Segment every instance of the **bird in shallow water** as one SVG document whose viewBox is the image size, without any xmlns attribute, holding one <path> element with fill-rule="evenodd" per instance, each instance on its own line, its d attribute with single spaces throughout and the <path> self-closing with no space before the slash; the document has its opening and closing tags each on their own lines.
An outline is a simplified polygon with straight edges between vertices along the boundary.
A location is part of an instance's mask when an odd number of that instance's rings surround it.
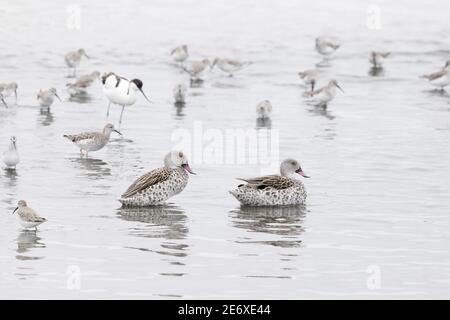
<svg viewBox="0 0 450 320">
<path fill-rule="evenodd" d="M 421 76 L 421 78 L 424 78 L 428 80 L 431 85 L 438 87 L 442 90 L 444 90 L 444 87 L 450 84 L 450 60 L 447 60 L 445 64 L 444 68 L 437 72 Z"/>
<path fill-rule="evenodd" d="M 190 61 L 187 66 L 183 67 L 183 70 L 189 74 L 191 78 L 191 81 L 197 81 L 200 79 L 200 75 L 204 72 L 207 67 L 212 65 L 208 59 L 204 59 L 200 61 Z"/>
<path fill-rule="evenodd" d="M 105 126 L 102 132 L 84 132 L 79 134 L 69 135 L 64 135 L 64 137 L 68 139 L 74 143 L 80 150 L 80 154 L 83 158 L 83 150 L 87 158 L 88 152 L 92 151 L 96 151 L 102 149 L 109 141 L 111 132 L 115 132 L 122 135 L 118 130 L 116 130 L 112 124 L 108 123 Z"/>
<path fill-rule="evenodd" d="M 297 179 L 298 175 L 309 178 L 303 171 L 298 161 L 293 159 L 285 159 L 280 166 L 280 175 L 270 175 L 248 179 L 238 179 L 247 183 L 239 185 L 235 190 L 229 192 L 242 204 L 252 206 L 274 206 L 293 205 L 304 204 L 307 194 L 302 182 Z"/>
<path fill-rule="evenodd" d="M 313 92 L 316 84 L 319 78 L 320 73 L 318 69 L 307 69 L 309 70 L 302 71 L 298 73 L 299 77 L 303 80 L 305 85 L 311 87 L 311 92 Z"/>
<path fill-rule="evenodd" d="M 11 96 L 13 93 L 15 97 L 15 104 L 17 104 L 17 93 L 18 85 L 16 82 L 12 82 L 10 83 L 1 83 L 0 86 L 0 93 L 4 99 L 5 98 Z"/>
<path fill-rule="evenodd" d="M 123 206 L 140 207 L 159 205 L 163 204 L 168 199 L 178 194 L 183 191 L 187 184 L 189 179 L 188 173 L 194 174 L 189 165 L 186 155 L 181 151 L 174 151 L 168 153 L 164 159 L 164 167 L 155 169 L 145 174 L 136 180 L 124 193 L 119 200 Z"/>
<path fill-rule="evenodd" d="M 84 49 L 81 48 L 76 51 L 73 51 L 66 54 L 64 58 L 65 58 L 66 65 L 67 65 L 69 69 L 69 73 L 70 73 L 70 69 L 73 69 L 73 73 L 68 76 L 73 77 L 77 76 L 76 75 L 76 69 L 80 63 L 82 57 L 85 57 L 89 59 L 89 57 L 86 53 Z"/>
<path fill-rule="evenodd" d="M 37 99 L 39 104 L 41 108 L 49 108 L 53 104 L 55 96 L 59 101 L 61 101 L 60 97 L 59 97 L 55 88 L 51 88 L 47 90 L 40 90 L 37 96 Z"/>
<path fill-rule="evenodd" d="M 115 74 L 111 72 L 103 75 L 101 79 L 103 86 L 103 91 L 105 95 L 109 101 L 107 112 L 107 117 L 109 114 L 111 104 L 116 104 L 122 106 L 122 109 L 119 121 L 119 124 L 121 124 L 124 110 L 126 106 L 130 106 L 134 104 L 137 100 L 138 92 L 142 94 L 147 101 L 151 103 L 149 99 L 145 94 L 143 90 L 143 83 L 140 79 L 136 79 L 130 80 L 124 77 Z"/>
<path fill-rule="evenodd" d="M 268 100 L 264 100 L 257 104 L 256 109 L 257 117 L 260 119 L 265 119 L 269 118 L 272 111 L 272 105 L 270 101 Z"/>
<path fill-rule="evenodd" d="M 93 81 L 100 79 L 100 72 L 98 71 L 93 71 L 91 74 L 83 75 L 79 77 L 76 81 L 72 83 L 69 83 L 65 86 L 67 86 L 71 94 L 76 95 L 74 94 L 85 93 L 90 86 L 95 82 Z"/>
<path fill-rule="evenodd" d="M 226 73 L 231 77 L 232 77 L 235 72 L 239 71 L 246 66 L 252 64 L 249 62 L 241 62 L 237 60 L 229 59 L 227 59 L 215 58 L 210 68 L 211 72 L 213 70 L 216 65 L 222 71 Z"/>
<path fill-rule="evenodd" d="M 188 49 L 187 45 L 182 45 L 180 46 L 175 48 L 171 51 L 171 55 L 175 62 L 176 62 L 182 65 L 184 62 L 189 56 Z"/>
<path fill-rule="evenodd" d="M 3 161 L 9 170 L 10 169 L 16 169 L 17 164 L 20 162 L 19 154 L 17 149 L 16 138 L 15 136 L 11 136 L 10 139 L 10 144 L 8 148 L 8 150 L 3 153 Z"/>
<path fill-rule="evenodd" d="M 339 85 L 336 80 L 330 80 L 328 84 L 325 86 L 315 91 L 308 93 L 307 97 L 308 96 L 312 98 L 313 103 L 324 108 L 326 108 L 329 102 L 333 100 L 335 98 L 336 92 L 336 88 L 337 88 L 343 92 L 344 92 L 342 88 Z"/>
<path fill-rule="evenodd" d="M 20 224 L 26 229 L 31 228 L 35 228 L 35 230 L 37 230 L 37 226 L 47 221 L 45 218 L 39 216 L 34 210 L 27 206 L 27 204 L 25 200 L 19 200 L 18 205 L 13 212 L 13 214 L 17 212 L 17 214 L 20 220 Z"/>
<path fill-rule="evenodd" d="M 315 48 L 317 52 L 326 57 L 327 57 L 334 53 L 340 46 L 341 45 L 337 43 L 337 41 L 329 37 L 317 37 L 315 41 Z"/>
<path fill-rule="evenodd" d="M 390 52 L 382 52 L 372 51 L 369 55 L 369 61 L 372 65 L 373 68 L 382 68 L 384 59 L 388 57 L 390 54 Z"/>
<path fill-rule="evenodd" d="M 175 103 L 180 104 L 184 104 L 185 102 L 186 95 L 187 89 L 185 85 L 183 84 L 177 84 L 173 89 L 173 94 L 175 102 Z"/>
</svg>

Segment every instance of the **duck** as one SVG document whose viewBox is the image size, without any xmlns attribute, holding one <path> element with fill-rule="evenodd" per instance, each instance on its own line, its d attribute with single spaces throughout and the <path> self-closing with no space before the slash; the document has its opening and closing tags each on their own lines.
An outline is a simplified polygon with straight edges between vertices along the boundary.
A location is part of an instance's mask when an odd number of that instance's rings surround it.
<svg viewBox="0 0 450 320">
<path fill-rule="evenodd" d="M 299 162 L 294 159 L 285 159 L 280 166 L 280 175 L 270 175 L 254 178 L 246 179 L 238 178 L 246 184 L 240 184 L 236 189 L 229 191 L 242 205 L 253 206 L 275 206 L 296 205 L 305 204 L 307 193 L 303 184 L 296 176 L 301 176 L 305 178 L 309 178 L 302 169 Z"/>
</svg>

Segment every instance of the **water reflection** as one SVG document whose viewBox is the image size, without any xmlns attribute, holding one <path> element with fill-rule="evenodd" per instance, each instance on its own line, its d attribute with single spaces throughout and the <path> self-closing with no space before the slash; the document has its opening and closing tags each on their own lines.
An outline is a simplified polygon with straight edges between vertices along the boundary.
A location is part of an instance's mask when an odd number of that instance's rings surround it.
<svg viewBox="0 0 450 320">
<path fill-rule="evenodd" d="M 257 118 L 256 123 L 256 127 L 257 129 L 264 128 L 270 129 L 272 125 L 272 120 L 269 118 Z"/>
<path fill-rule="evenodd" d="M 87 177 L 89 178 L 96 179 L 107 176 L 111 176 L 111 170 L 106 162 L 100 159 L 80 157 L 70 159 L 70 161 L 76 165 L 77 169 L 81 169 L 85 171 Z"/>
<path fill-rule="evenodd" d="M 52 124 L 54 122 L 54 118 L 53 114 L 50 109 L 51 108 L 40 108 L 40 114 L 39 119 L 40 123 L 44 126 L 48 126 Z"/>
<path fill-rule="evenodd" d="M 333 120 L 336 118 L 332 114 L 326 107 L 320 106 L 315 105 L 311 103 L 309 103 L 307 104 L 313 107 L 307 110 L 313 115 L 320 116 L 327 118 L 329 120 Z"/>
<path fill-rule="evenodd" d="M 199 79 L 191 79 L 190 82 L 190 87 L 193 88 L 199 88 L 203 87 L 204 81 L 205 80 Z"/>
<path fill-rule="evenodd" d="M 231 211 L 234 227 L 244 229 L 253 232 L 264 233 L 270 235 L 275 235 L 278 237 L 267 237 L 266 240 L 256 240 L 251 236 L 242 238 L 235 242 L 240 243 L 257 243 L 281 247 L 298 247 L 301 243 L 299 236 L 305 231 L 301 225 L 305 216 L 305 206 L 262 207 L 258 207 L 242 206 L 238 209 Z"/>
<path fill-rule="evenodd" d="M 175 118 L 180 119 L 182 119 L 185 115 L 185 113 L 183 111 L 185 107 L 185 103 L 179 102 L 175 102 L 174 105 L 176 111 Z"/>
<path fill-rule="evenodd" d="M 371 67 L 368 73 L 371 76 L 375 77 L 380 76 L 384 76 L 384 72 L 385 73 L 383 68 L 381 67 Z"/>
<path fill-rule="evenodd" d="M 7 190 L 15 188 L 17 185 L 17 183 L 19 175 L 17 169 L 5 168 L 4 170 L 6 179 L 1 179 L 3 180 L 3 184 Z"/>
<path fill-rule="evenodd" d="M 69 97 L 69 101 L 73 102 L 82 103 L 88 103 L 92 101 L 92 97 L 88 92 L 84 91 L 78 91 L 76 92 L 71 92 Z"/>
<path fill-rule="evenodd" d="M 42 238 L 40 238 L 35 230 L 23 230 L 16 239 L 17 243 L 17 247 L 16 252 L 17 252 L 16 259 L 21 260 L 35 260 L 42 259 L 42 256 L 32 256 L 26 253 L 31 253 L 34 248 L 46 248 L 45 244 L 41 242 Z"/>
</svg>

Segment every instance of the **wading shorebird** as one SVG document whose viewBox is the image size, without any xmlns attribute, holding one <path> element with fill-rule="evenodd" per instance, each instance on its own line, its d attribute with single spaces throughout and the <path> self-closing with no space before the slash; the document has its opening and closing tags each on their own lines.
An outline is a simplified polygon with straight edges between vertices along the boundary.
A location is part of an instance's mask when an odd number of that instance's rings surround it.
<svg viewBox="0 0 450 320">
<path fill-rule="evenodd" d="M 13 214 L 17 212 L 18 215 L 20 220 L 20 224 L 26 229 L 31 228 L 35 228 L 35 230 L 37 230 L 37 226 L 47 221 L 45 218 L 39 216 L 34 210 L 27 206 L 27 205 L 26 201 L 22 200 L 18 201 L 18 205 L 13 212 Z"/>
<path fill-rule="evenodd" d="M 228 59 L 215 58 L 210 68 L 211 72 L 216 65 L 222 71 L 226 73 L 231 77 L 232 77 L 234 73 L 240 70 L 246 66 L 252 64 L 249 62 L 241 62 L 236 60 Z"/>
<path fill-rule="evenodd" d="M 115 74 L 111 72 L 102 76 L 103 91 L 109 101 L 107 112 L 107 117 L 109 114 L 111 104 L 116 104 L 122 106 L 122 110 L 120 115 L 119 124 L 121 124 L 124 110 L 126 106 L 130 106 L 134 104 L 137 100 L 138 92 L 141 92 L 144 97 L 147 101 L 151 103 L 149 99 L 142 90 L 143 84 L 142 80 L 136 79 L 130 80 L 124 77 Z"/>
<path fill-rule="evenodd" d="M 340 46 L 334 39 L 327 37 L 317 37 L 315 41 L 315 48 L 321 55 L 325 56 L 329 56 L 335 52 Z"/>
<path fill-rule="evenodd" d="M 16 82 L 12 82 L 10 83 L 1 83 L 0 86 L 0 93 L 4 99 L 5 98 L 11 96 L 13 93 L 15 97 L 15 104 L 17 104 L 17 93 L 18 85 Z"/>
<path fill-rule="evenodd" d="M 175 103 L 180 104 L 184 104 L 187 90 L 186 86 L 183 84 L 177 84 L 173 89 L 173 94 L 175 102 Z"/>
<path fill-rule="evenodd" d="M 257 104 L 256 109 L 257 117 L 260 119 L 267 119 L 269 118 L 272 111 L 272 105 L 270 101 L 268 100 L 264 100 Z"/>
<path fill-rule="evenodd" d="M 55 88 L 51 88 L 47 90 L 44 90 L 41 89 L 37 95 L 37 99 L 41 108 L 49 108 L 53 104 L 55 96 L 59 101 L 61 101 L 60 97 L 59 97 Z"/>
<path fill-rule="evenodd" d="M 174 61 L 182 65 L 184 62 L 189 56 L 188 49 L 187 45 L 183 45 L 173 49 L 171 52 L 171 56 L 173 57 Z"/>
<path fill-rule="evenodd" d="M 90 74 L 85 75 L 81 76 L 73 83 L 69 83 L 66 85 L 68 88 L 71 94 L 74 94 L 83 93 L 93 84 L 95 80 L 100 79 L 100 73 L 99 71 L 95 71 Z"/>
<path fill-rule="evenodd" d="M 333 100 L 336 94 L 336 88 L 337 88 L 343 92 L 344 92 L 342 88 L 339 85 L 336 80 L 330 80 L 328 84 L 325 86 L 319 89 L 308 94 L 309 98 L 310 96 L 315 104 L 324 108 L 326 108 L 328 103 L 332 100 Z"/>
<path fill-rule="evenodd" d="M 19 154 L 17 148 L 16 141 L 16 137 L 11 135 L 10 140 L 10 144 L 8 148 L 8 150 L 3 153 L 3 161 L 9 170 L 10 169 L 16 169 L 17 164 L 20 162 Z"/>
<path fill-rule="evenodd" d="M 198 77 L 204 72 L 204 71 L 207 67 L 212 65 L 208 59 L 204 59 L 200 61 L 192 61 L 185 67 L 183 67 L 183 70 L 189 74 L 191 78 L 191 81 L 195 81 L 201 78 Z"/>
<path fill-rule="evenodd" d="M 65 60 L 66 64 L 68 67 L 70 73 L 70 69 L 73 68 L 73 74 L 70 76 L 75 77 L 76 75 L 76 69 L 80 63 L 81 59 L 83 56 L 89 59 L 89 57 L 86 53 L 84 49 L 81 48 L 76 51 L 74 51 L 70 52 L 65 55 Z"/>
<path fill-rule="evenodd" d="M 145 174 L 135 181 L 119 199 L 123 206 L 128 207 L 128 206 L 137 207 L 151 206 L 164 204 L 166 200 L 180 193 L 187 185 L 189 178 L 188 173 L 194 174 L 189 165 L 187 158 L 183 152 L 179 151 L 171 151 L 164 157 L 164 167 L 153 170 Z"/>
<path fill-rule="evenodd" d="M 118 130 L 116 130 L 112 124 L 108 123 L 105 126 L 102 132 L 85 132 L 78 134 L 70 135 L 66 135 L 62 136 L 72 141 L 80 150 L 80 154 L 82 158 L 84 150 L 87 158 L 89 151 L 96 151 L 102 149 L 109 141 L 111 132 L 115 132 L 122 135 Z"/>
<path fill-rule="evenodd" d="M 316 84 L 318 80 L 320 73 L 318 69 L 311 69 L 303 71 L 302 71 L 298 73 L 299 77 L 303 80 L 305 85 L 307 86 L 311 86 L 311 92 L 313 92 Z"/>
<path fill-rule="evenodd" d="M 272 206 L 295 205 L 304 204 L 307 194 L 302 182 L 296 179 L 297 174 L 306 178 L 310 178 L 303 171 L 298 161 L 293 159 L 285 159 L 280 166 L 280 171 L 281 175 L 271 175 L 248 179 L 238 179 L 247 183 L 242 184 L 230 192 L 241 204 L 252 206 Z"/>
<path fill-rule="evenodd" d="M 369 61 L 372 65 L 372 67 L 377 69 L 382 67 L 384 59 L 388 57 L 390 54 L 390 52 L 380 52 L 372 51 L 369 55 Z"/>
<path fill-rule="evenodd" d="M 441 90 L 444 90 L 444 87 L 450 84 L 450 60 L 448 60 L 445 65 L 443 69 L 437 72 L 426 75 L 421 76 L 421 78 L 424 78 L 428 80 L 430 84 L 431 84 L 437 87 L 440 87 Z"/>
</svg>

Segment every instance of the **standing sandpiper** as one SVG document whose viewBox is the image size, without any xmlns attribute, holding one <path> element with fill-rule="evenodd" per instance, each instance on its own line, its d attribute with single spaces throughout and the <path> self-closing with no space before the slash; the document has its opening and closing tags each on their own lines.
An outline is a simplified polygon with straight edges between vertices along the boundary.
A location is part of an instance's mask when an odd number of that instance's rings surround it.
<svg viewBox="0 0 450 320">
<path fill-rule="evenodd" d="M 211 64 L 209 60 L 208 59 L 204 59 L 200 61 L 192 61 L 185 67 L 183 67 L 183 70 L 189 74 L 191 78 L 191 81 L 197 81 L 200 79 L 199 77 L 202 72 L 207 68 L 205 67 L 211 66 Z"/>
<path fill-rule="evenodd" d="M 310 93 L 309 96 L 313 99 L 314 103 L 325 108 L 327 107 L 328 102 L 329 102 L 334 99 L 334 98 L 336 94 L 336 88 L 337 88 L 343 92 L 342 88 L 339 86 L 336 80 L 331 80 L 327 85 L 317 90 Z"/>
<path fill-rule="evenodd" d="M 55 96 L 59 101 L 61 101 L 60 97 L 59 97 L 55 88 L 51 88 L 47 90 L 40 90 L 37 96 L 37 99 L 41 108 L 49 108 L 53 104 Z"/>
<path fill-rule="evenodd" d="M 69 76 L 74 77 L 76 76 L 76 69 L 80 63 L 81 59 L 83 56 L 89 59 L 89 57 L 86 53 L 84 49 L 81 48 L 76 51 L 74 51 L 70 52 L 65 55 L 65 62 L 69 69 L 69 73 L 71 68 L 73 69 L 73 74 Z"/>
<path fill-rule="evenodd" d="M 328 56 L 334 53 L 340 46 L 334 39 L 327 37 L 317 37 L 315 41 L 315 49 L 322 55 L 327 57 Z"/>
<path fill-rule="evenodd" d="M 377 69 L 382 68 L 383 63 L 384 59 L 388 57 L 390 54 L 390 52 L 382 52 L 372 51 L 369 55 L 369 61 L 372 65 L 373 68 Z"/>
<path fill-rule="evenodd" d="M 0 94 L 5 98 L 11 96 L 13 93 L 15 97 L 15 104 L 17 104 L 17 93 L 18 85 L 16 82 L 13 82 L 9 83 L 4 83 L 0 84 Z"/>
<path fill-rule="evenodd" d="M 272 111 L 272 105 L 270 101 L 268 100 L 264 100 L 257 104 L 256 109 L 257 117 L 260 119 L 265 119 L 269 118 Z"/>
<path fill-rule="evenodd" d="M 92 151 L 96 151 L 102 149 L 109 141 L 110 135 L 113 131 L 121 135 L 123 135 L 117 130 L 116 130 L 112 124 L 108 123 L 105 126 L 102 132 L 86 132 L 78 134 L 72 135 L 65 135 L 63 136 L 71 141 L 80 149 L 80 154 L 83 158 L 83 151 L 85 151 L 86 158 L 88 156 L 88 152 Z"/>
<path fill-rule="evenodd" d="M 10 144 L 8 150 L 3 153 L 3 161 L 6 165 L 8 169 L 15 169 L 17 165 L 20 161 L 19 154 L 17 148 L 16 142 L 16 138 L 15 136 L 11 136 L 10 140 Z"/>
<path fill-rule="evenodd" d="M 32 209 L 28 207 L 26 201 L 22 200 L 18 201 L 18 205 L 13 212 L 13 214 L 17 212 L 18 215 L 20 220 L 21 225 L 25 228 L 35 228 L 35 230 L 37 230 L 37 226 L 47 221 L 45 218 L 41 217 Z"/>
<path fill-rule="evenodd" d="M 94 82 L 96 80 L 100 79 L 100 73 L 99 71 L 95 71 L 90 74 L 85 75 L 81 76 L 73 83 L 68 83 L 67 86 L 71 94 L 77 94 L 86 92 L 86 91 Z"/>
<path fill-rule="evenodd" d="M 450 84 L 450 60 L 448 60 L 445 65 L 443 69 L 437 72 L 421 76 L 421 77 L 426 79 L 430 82 L 429 83 L 435 86 L 440 87 L 441 90 L 444 90 L 444 87 Z"/>
<path fill-rule="evenodd" d="M 210 70 L 213 70 L 214 66 L 216 66 L 217 65 L 220 70 L 226 73 L 231 77 L 232 77 L 234 73 L 240 70 L 245 66 L 249 65 L 251 63 L 249 62 L 241 62 L 237 60 L 227 59 L 215 58 L 211 67 Z"/>
<path fill-rule="evenodd" d="M 318 69 L 310 69 L 308 70 L 302 71 L 297 74 L 302 78 L 306 86 L 311 86 L 311 92 L 313 92 L 316 84 L 318 80 L 320 74 Z"/>
<path fill-rule="evenodd" d="M 184 62 L 189 56 L 188 49 L 187 45 L 183 45 L 173 49 L 171 52 L 171 56 L 173 57 L 174 61 L 182 65 Z"/>
</svg>

